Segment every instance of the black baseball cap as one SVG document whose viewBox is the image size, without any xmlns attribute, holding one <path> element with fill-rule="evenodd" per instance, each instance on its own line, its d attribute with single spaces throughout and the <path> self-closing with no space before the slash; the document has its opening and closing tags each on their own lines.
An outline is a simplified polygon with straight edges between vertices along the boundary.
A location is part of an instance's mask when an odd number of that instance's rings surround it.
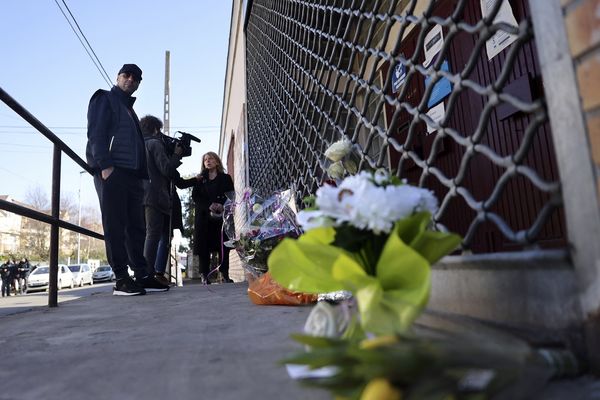
<svg viewBox="0 0 600 400">
<path fill-rule="evenodd" d="M 120 70 L 119 70 L 118 74 L 124 73 L 128 73 L 132 74 L 135 79 L 139 81 L 143 80 L 142 79 L 142 70 L 135 64 L 124 64 Z"/>
</svg>

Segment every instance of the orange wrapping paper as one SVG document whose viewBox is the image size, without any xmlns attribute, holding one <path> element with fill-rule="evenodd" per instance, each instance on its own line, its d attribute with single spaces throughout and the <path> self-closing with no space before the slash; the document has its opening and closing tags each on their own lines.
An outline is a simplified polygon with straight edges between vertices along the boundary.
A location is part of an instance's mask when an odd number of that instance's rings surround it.
<svg viewBox="0 0 600 400">
<path fill-rule="evenodd" d="M 312 294 L 290 291 L 282 287 L 274 281 L 268 272 L 257 278 L 249 276 L 248 296 L 254 304 L 261 305 L 300 305 L 311 304 L 317 302 L 317 294 Z"/>
</svg>

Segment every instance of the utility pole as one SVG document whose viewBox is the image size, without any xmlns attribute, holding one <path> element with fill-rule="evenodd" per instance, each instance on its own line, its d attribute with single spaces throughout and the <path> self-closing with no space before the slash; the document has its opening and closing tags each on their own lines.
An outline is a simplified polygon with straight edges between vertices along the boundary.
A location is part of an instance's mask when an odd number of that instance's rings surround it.
<svg viewBox="0 0 600 400">
<path fill-rule="evenodd" d="M 163 130 L 163 134 L 170 136 L 170 65 L 170 50 L 165 50 L 165 75 L 164 98 Z M 172 243 L 172 228 L 171 230 L 172 222 L 171 220 L 169 223 L 169 233 L 168 248 L 167 250 L 169 255 L 167 265 L 169 275 L 173 277 L 173 270 L 171 265 Z M 177 263 L 175 263 L 175 281 L 177 282 L 179 272 Z M 171 184 L 171 190 L 176 190 L 173 184 Z"/>
<path fill-rule="evenodd" d="M 163 130 L 163 134 L 170 136 L 170 51 L 166 49 L 165 56 L 165 76 L 164 99 Z"/>
</svg>

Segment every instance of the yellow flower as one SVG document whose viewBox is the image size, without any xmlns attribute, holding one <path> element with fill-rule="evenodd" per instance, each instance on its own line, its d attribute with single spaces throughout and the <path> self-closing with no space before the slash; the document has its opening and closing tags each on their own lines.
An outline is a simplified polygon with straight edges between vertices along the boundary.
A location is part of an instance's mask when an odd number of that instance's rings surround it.
<svg viewBox="0 0 600 400">
<path fill-rule="evenodd" d="M 390 384 L 388 380 L 383 378 L 375 378 L 368 383 L 363 391 L 360 400 L 402 400 L 402 392 Z"/>
<path fill-rule="evenodd" d="M 261 204 L 259 203 L 255 203 L 252 208 L 252 211 L 257 214 L 261 213 L 263 210 L 263 208 Z"/>
<path fill-rule="evenodd" d="M 373 338 L 365 339 L 361 341 L 359 347 L 362 349 L 371 349 L 379 347 L 393 344 L 398 342 L 397 336 L 393 335 L 386 335 L 384 336 L 378 336 Z"/>
</svg>

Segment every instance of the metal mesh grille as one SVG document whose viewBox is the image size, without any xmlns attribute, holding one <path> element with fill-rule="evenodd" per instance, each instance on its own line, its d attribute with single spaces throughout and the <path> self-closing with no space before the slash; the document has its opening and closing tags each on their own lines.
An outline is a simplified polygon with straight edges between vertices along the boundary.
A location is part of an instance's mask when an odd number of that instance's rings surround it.
<svg viewBox="0 0 600 400">
<path fill-rule="evenodd" d="M 564 245 L 565 236 L 561 212 L 561 195 L 544 103 L 543 88 L 535 54 L 535 43 L 525 0 L 507 3 L 519 26 L 492 21 L 503 12 L 501 0 L 493 4 L 484 18 L 479 1 L 363 1 L 351 0 L 325 1 L 254 0 L 246 27 L 249 167 L 250 185 L 262 193 L 293 186 L 299 199 L 315 192 L 326 179 L 323 153 L 331 143 L 345 136 L 352 140 L 361 155 L 360 168 L 385 168 L 414 184 L 432 189 L 440 200 L 440 209 L 433 218 L 438 227 L 463 234 L 463 248 L 484 252 L 517 249 L 545 242 Z M 517 40 L 490 59 L 486 44 L 496 32 L 510 32 Z M 427 34 L 441 27 L 443 39 L 441 48 L 429 64 L 424 63 L 433 42 Z M 441 104 L 444 109 L 440 120 L 427 112 Z M 451 89 L 440 95 L 439 90 L 445 85 Z"/>
</svg>

